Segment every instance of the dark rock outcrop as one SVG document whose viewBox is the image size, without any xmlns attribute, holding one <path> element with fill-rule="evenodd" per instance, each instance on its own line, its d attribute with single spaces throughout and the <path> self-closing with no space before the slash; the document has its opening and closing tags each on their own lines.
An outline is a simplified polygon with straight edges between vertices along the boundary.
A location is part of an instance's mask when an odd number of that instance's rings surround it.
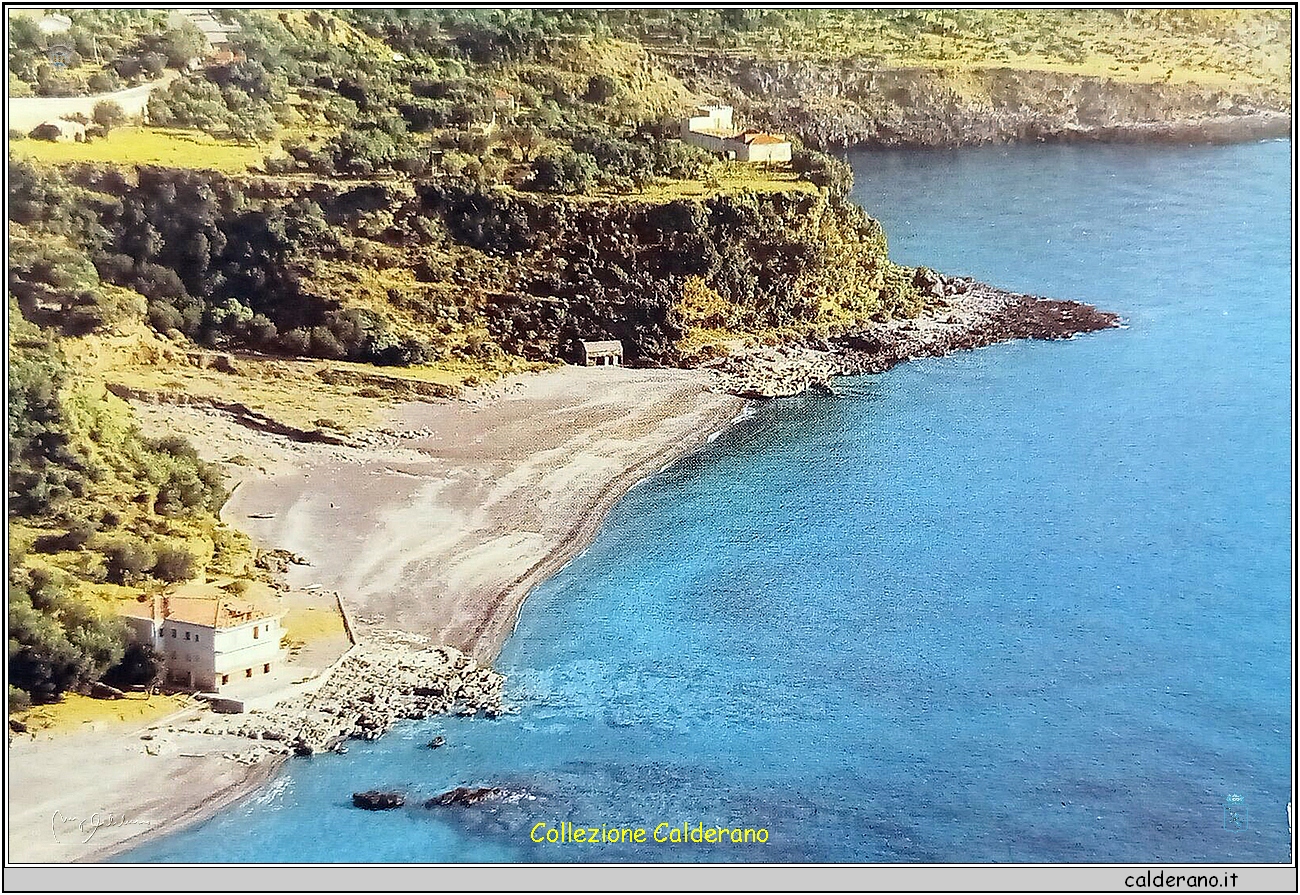
<svg viewBox="0 0 1300 895">
<path fill-rule="evenodd" d="M 947 277 L 919 267 L 914 282 L 926 297 L 929 309 L 917 319 L 894 319 L 829 339 L 751 351 L 717 360 L 705 365 L 718 371 L 721 389 L 744 398 L 789 397 L 817 387 L 827 387 L 833 376 L 882 372 L 905 360 L 951 353 L 1018 339 L 1053 340 L 1119 326 L 1119 316 L 1079 302 L 1057 300 L 1005 291 L 968 279 Z"/>
<path fill-rule="evenodd" d="M 399 791 L 387 790 L 369 790 L 352 793 L 353 806 L 373 811 L 386 810 L 401 807 L 405 804 L 405 795 Z"/>
<path fill-rule="evenodd" d="M 425 802 L 425 808 L 432 808 L 446 806 L 471 806 L 482 802 L 500 799 L 506 795 L 506 791 L 497 787 L 457 787 Z"/>
</svg>

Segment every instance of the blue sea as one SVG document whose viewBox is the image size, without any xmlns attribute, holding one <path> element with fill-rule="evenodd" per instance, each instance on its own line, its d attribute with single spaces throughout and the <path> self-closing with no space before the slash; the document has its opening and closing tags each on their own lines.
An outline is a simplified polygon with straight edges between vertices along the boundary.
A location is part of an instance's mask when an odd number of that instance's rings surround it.
<svg viewBox="0 0 1300 895">
<path fill-rule="evenodd" d="M 1268 142 L 1224 147 L 1053 146 L 855 154 L 856 199 L 886 226 L 895 258 L 1037 294 L 1082 300 L 1122 314 L 1127 327 L 1056 343 L 1024 342 L 906 364 L 882 375 L 840 380 L 836 392 L 771 402 L 692 457 L 643 482 L 615 507 L 592 547 L 531 596 L 499 661 L 517 716 L 408 723 L 380 741 L 290 764 L 268 789 L 207 822 L 123 856 L 126 861 L 247 861 L 1288 862 L 1291 776 L 1291 144 Z M 535 824 L 588 826 L 765 828 L 767 843 L 564 845 L 531 842 Z M 457 785 L 502 786 L 522 796 L 490 807 L 426 810 L 418 802 Z M 375 786 L 407 789 L 411 807 L 377 814 L 351 808 L 350 793 Z"/>
</svg>

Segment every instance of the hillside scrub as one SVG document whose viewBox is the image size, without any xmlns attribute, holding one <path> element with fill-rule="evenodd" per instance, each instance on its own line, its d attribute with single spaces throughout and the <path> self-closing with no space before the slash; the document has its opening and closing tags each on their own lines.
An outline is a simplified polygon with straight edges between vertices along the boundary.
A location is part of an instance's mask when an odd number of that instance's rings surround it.
<svg viewBox="0 0 1300 895">
<path fill-rule="evenodd" d="M 463 180 L 300 185 L 261 179 L 233 179 L 210 173 L 143 168 L 131 176 L 85 166 L 60 176 L 24 164 L 10 166 L 21 261 L 11 273 L 11 284 L 27 317 L 48 323 L 77 309 L 77 332 L 104 328 L 145 306 L 145 318 L 159 333 L 176 333 L 205 345 L 385 364 L 510 355 L 536 361 L 572 358 L 575 339 L 603 337 L 624 339 L 629 359 L 672 364 L 686 325 L 678 307 L 685 280 L 696 277 L 734 306 L 732 325 L 741 332 L 839 329 L 921 310 L 907 276 L 894 276 L 880 225 L 845 198 L 853 179 L 845 162 L 802 151 L 797 164 L 824 189 L 741 190 L 662 202 L 576 199 L 483 187 Z"/>
<path fill-rule="evenodd" d="M 64 357 L 60 336 L 25 319 L 13 298 L 9 307 L 8 467 L 10 632 L 9 682 L 23 694 L 18 702 L 52 702 L 64 691 L 95 681 L 123 657 L 125 631 L 111 607 L 92 595 L 95 584 L 136 585 L 146 589 L 190 578 L 209 566 L 215 572 L 235 572 L 248 548 L 242 537 L 222 527 L 215 515 L 225 496 L 217 468 L 200 460 L 192 447 L 178 438 L 146 439 L 132 423 L 125 405 L 105 393 L 101 384 L 75 378 Z"/>
</svg>

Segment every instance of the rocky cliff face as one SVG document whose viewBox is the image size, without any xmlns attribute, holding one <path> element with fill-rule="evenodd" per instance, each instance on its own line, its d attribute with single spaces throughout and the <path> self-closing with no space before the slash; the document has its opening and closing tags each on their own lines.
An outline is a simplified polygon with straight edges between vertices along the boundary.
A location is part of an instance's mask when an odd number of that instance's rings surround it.
<svg viewBox="0 0 1300 895">
<path fill-rule="evenodd" d="M 571 359 L 578 339 L 621 339 L 630 361 L 677 363 L 676 343 L 686 332 L 679 308 L 688 281 L 695 281 L 716 295 L 722 309 L 710 325 L 742 333 L 797 326 L 821 319 L 830 307 L 852 318 L 907 313 L 911 291 L 892 283 L 884 231 L 856 205 L 822 191 L 745 192 L 661 203 L 559 198 L 465 190 L 434 184 L 424 188 L 420 213 L 436 220 L 456 242 L 498 258 L 511 258 L 512 270 L 497 289 L 484 292 L 481 310 L 490 337 L 509 353 L 540 360 Z"/>
<path fill-rule="evenodd" d="M 870 147 L 945 147 L 1021 141 L 1225 141 L 1285 135 L 1291 128 L 1290 98 L 1283 92 L 1257 88 L 1228 90 L 1189 85 L 1135 83 L 1061 73 L 998 68 L 959 71 L 928 68 L 884 68 L 861 62 L 826 63 L 774 61 L 703 56 L 676 56 L 664 61 L 696 92 L 715 95 L 732 103 L 750 120 L 795 134 L 809 144 L 823 148 Z"/>
</svg>

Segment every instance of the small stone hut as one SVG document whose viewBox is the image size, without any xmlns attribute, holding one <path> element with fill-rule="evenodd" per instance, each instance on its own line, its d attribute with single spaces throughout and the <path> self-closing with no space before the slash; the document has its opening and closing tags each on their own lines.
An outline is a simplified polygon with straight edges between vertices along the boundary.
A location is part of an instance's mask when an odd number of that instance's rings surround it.
<svg viewBox="0 0 1300 895">
<path fill-rule="evenodd" d="M 580 346 L 580 357 L 582 365 L 589 366 L 621 365 L 623 361 L 623 347 L 621 341 L 614 340 L 606 341 L 581 341 Z"/>
</svg>

